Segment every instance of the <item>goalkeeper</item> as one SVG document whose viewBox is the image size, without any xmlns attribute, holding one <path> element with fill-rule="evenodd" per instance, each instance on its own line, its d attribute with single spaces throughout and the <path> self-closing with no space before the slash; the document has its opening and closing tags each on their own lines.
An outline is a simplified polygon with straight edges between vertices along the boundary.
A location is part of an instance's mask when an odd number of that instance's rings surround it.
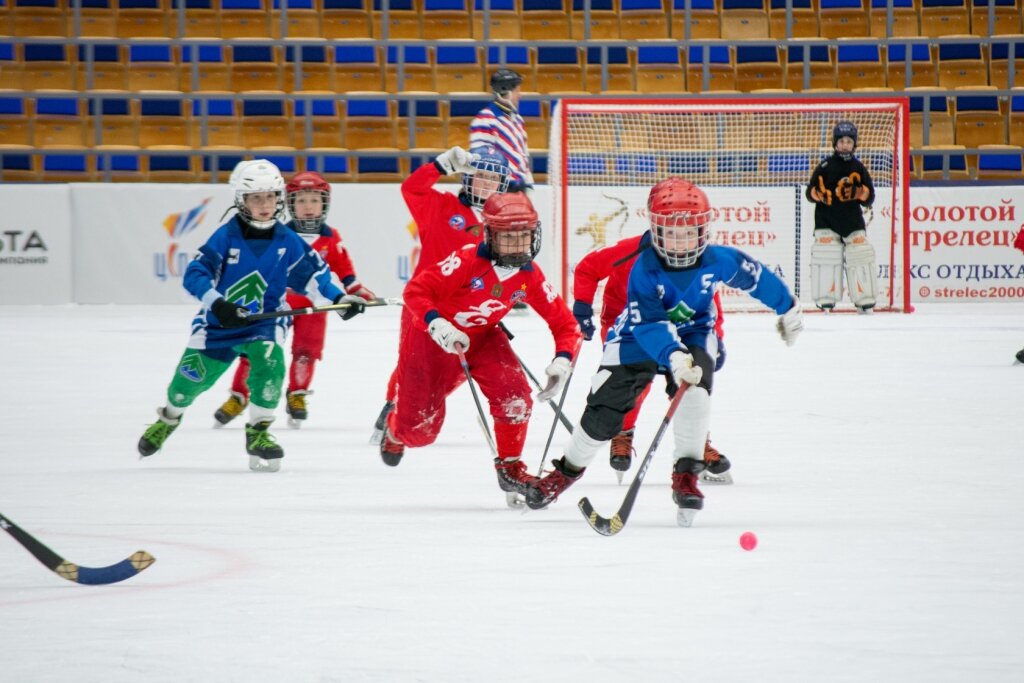
<svg viewBox="0 0 1024 683">
<path fill-rule="evenodd" d="M 870 207 L 875 199 L 873 184 L 865 165 L 853 155 L 857 147 L 858 133 L 856 126 L 848 121 L 840 121 L 834 128 L 832 134 L 833 153 L 815 168 L 806 191 L 807 199 L 816 203 L 814 237 L 811 253 L 811 282 L 815 305 L 822 310 L 831 311 L 843 297 L 843 280 L 844 268 L 851 301 L 860 312 L 867 313 L 875 306 L 878 293 L 875 250 L 867 239 L 862 207 Z"/>
</svg>

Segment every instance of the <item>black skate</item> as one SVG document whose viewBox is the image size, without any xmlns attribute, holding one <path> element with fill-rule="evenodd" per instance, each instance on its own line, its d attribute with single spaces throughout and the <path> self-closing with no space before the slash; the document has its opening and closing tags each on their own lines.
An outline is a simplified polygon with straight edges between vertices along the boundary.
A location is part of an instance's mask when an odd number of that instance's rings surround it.
<svg viewBox="0 0 1024 683">
<path fill-rule="evenodd" d="M 385 427 L 380 444 L 380 454 L 382 459 L 385 464 L 391 467 L 398 466 L 404 454 L 405 445 L 393 438 Z"/>
<path fill-rule="evenodd" d="M 705 443 L 704 459 L 705 469 L 698 475 L 701 481 L 708 484 L 725 485 L 730 485 L 734 483 L 730 471 L 731 467 L 731 463 L 727 457 L 710 444 L 709 438 Z"/>
<path fill-rule="evenodd" d="M 633 455 L 635 455 L 635 451 L 632 446 L 634 430 L 630 429 L 619 433 L 612 438 L 610 448 L 610 466 L 615 470 L 618 481 L 621 485 L 623 478 L 623 474 L 630 469 Z"/>
<path fill-rule="evenodd" d="M 538 479 L 528 473 L 526 465 L 518 458 L 511 458 L 507 459 L 495 458 L 494 462 L 499 486 L 506 495 L 506 504 L 513 509 L 521 509 L 525 503 L 524 498 L 530 485 Z"/>
<path fill-rule="evenodd" d="M 1024 364 L 1024 349 L 1022 349 L 1016 353 L 1015 356 L 1017 362 L 1023 364 Z"/>
<path fill-rule="evenodd" d="M 564 457 L 551 461 L 555 469 L 545 476 L 530 483 L 525 494 L 527 505 L 534 510 L 545 508 L 557 499 L 559 495 L 567 489 L 583 475 L 585 468 L 574 472 L 568 468 Z"/>
<path fill-rule="evenodd" d="M 697 485 L 698 480 L 697 475 L 705 468 L 702 461 L 690 458 L 680 458 L 675 464 L 672 479 L 673 500 L 678 507 L 677 516 L 677 523 L 683 527 L 690 527 L 697 512 L 702 509 L 704 497 Z"/>
<path fill-rule="evenodd" d="M 148 427 L 138 442 L 138 449 L 140 456 L 145 457 L 152 455 L 161 449 L 166 440 L 180 424 L 182 418 L 169 418 L 162 408 L 157 409 L 158 420 Z"/>
<path fill-rule="evenodd" d="M 371 444 L 380 444 L 384 434 L 387 424 L 387 416 L 393 411 L 395 404 L 390 401 L 386 401 L 375 423 L 373 432 L 370 441 Z"/>
<path fill-rule="evenodd" d="M 268 431 L 272 421 L 266 420 L 252 424 L 247 424 L 245 429 L 246 435 L 246 449 L 249 455 L 249 468 L 254 471 L 275 472 L 279 471 L 284 452 L 281 446 L 277 444 L 275 439 Z"/>
</svg>

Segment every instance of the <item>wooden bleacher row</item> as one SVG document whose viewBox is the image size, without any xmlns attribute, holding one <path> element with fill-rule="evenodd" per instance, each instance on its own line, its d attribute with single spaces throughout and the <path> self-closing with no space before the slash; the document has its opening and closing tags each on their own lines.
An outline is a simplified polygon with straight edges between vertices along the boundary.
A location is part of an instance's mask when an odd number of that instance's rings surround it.
<svg viewBox="0 0 1024 683">
<path fill-rule="evenodd" d="M 651 41 L 633 47 L 611 46 L 597 47 L 441 44 L 436 46 L 394 45 L 384 48 L 356 41 L 330 45 L 212 44 L 178 46 L 157 40 L 122 45 L 6 42 L 0 37 L 0 88 L 29 90 L 62 89 L 166 90 L 183 91 L 314 90 L 340 93 L 363 90 L 457 92 L 486 90 L 488 75 L 501 65 L 522 73 L 524 92 L 653 93 L 786 88 L 799 92 L 812 88 L 844 88 L 926 86 L 948 88 L 986 86 L 1009 88 L 1024 83 L 1024 35 L 990 43 L 972 42 L 969 36 L 949 36 L 946 43 L 838 43 L 834 46 L 799 43 L 714 45 Z"/>
<path fill-rule="evenodd" d="M 276 0 L 185 0 L 179 27 L 178 0 L 80 0 L 77 29 L 69 0 L 4 0 L 0 8 L 0 34 L 26 36 L 169 37 L 376 38 L 383 37 L 384 17 L 380 0 L 290 0 L 284 17 Z M 690 14 L 689 36 L 685 23 L 687 0 L 589 0 L 589 39 L 709 38 L 737 40 L 765 38 L 887 36 L 888 0 L 793 0 L 788 35 L 786 0 L 689 0 Z M 1021 0 L 994 0 L 991 21 L 986 0 L 893 0 L 892 36 L 935 36 L 972 33 L 976 35 L 1013 34 L 1022 32 Z M 584 0 L 489 0 L 488 39 L 517 40 L 585 40 Z M 484 38 L 485 0 L 390 0 L 386 26 L 388 37 L 421 39 Z"/>
</svg>

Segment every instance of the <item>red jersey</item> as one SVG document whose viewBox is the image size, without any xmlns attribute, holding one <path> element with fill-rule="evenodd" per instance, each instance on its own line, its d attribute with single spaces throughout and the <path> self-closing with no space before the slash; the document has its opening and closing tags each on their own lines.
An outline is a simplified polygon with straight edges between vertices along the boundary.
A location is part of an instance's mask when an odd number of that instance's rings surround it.
<svg viewBox="0 0 1024 683">
<path fill-rule="evenodd" d="M 343 245 L 339 232 L 325 224 L 319 233 L 311 243 L 311 248 L 318 253 L 327 264 L 331 271 L 336 275 L 347 290 L 353 285 L 358 283 L 353 264 L 348 252 Z M 311 306 L 312 302 L 308 298 L 289 291 L 289 302 L 293 308 Z M 305 233 L 297 233 L 308 242 L 315 236 Z"/>
<path fill-rule="evenodd" d="M 606 278 L 601 314 L 601 329 L 610 328 L 619 314 L 625 309 L 627 297 L 627 287 L 630 271 L 639 254 L 640 243 L 646 233 L 637 236 L 626 238 L 612 245 L 590 252 L 576 266 L 574 271 L 573 290 L 575 300 L 592 305 L 598 284 Z M 723 313 L 719 295 L 717 290 L 713 296 L 717 314 L 715 325 L 716 336 L 723 339 Z M 617 263 L 628 256 L 628 260 Z"/>
<path fill-rule="evenodd" d="M 421 249 L 413 275 L 418 274 L 425 266 L 433 266 L 455 251 L 468 244 L 476 245 L 483 241 L 483 229 L 479 218 L 472 208 L 467 206 L 455 195 L 437 190 L 434 186 L 442 174 L 434 163 L 422 165 L 401 184 L 402 195 L 417 226 Z"/>
<path fill-rule="evenodd" d="M 520 301 L 529 305 L 546 321 L 554 337 L 556 353 L 574 357 L 582 340 L 579 328 L 571 312 L 534 262 L 517 269 L 500 268 L 493 265 L 487 245 L 468 245 L 451 253 L 439 263 L 427 266 L 409 281 L 404 294 L 405 305 L 418 329 L 426 330 L 429 321 L 439 314 L 470 336 L 470 345 L 487 334 Z"/>
</svg>

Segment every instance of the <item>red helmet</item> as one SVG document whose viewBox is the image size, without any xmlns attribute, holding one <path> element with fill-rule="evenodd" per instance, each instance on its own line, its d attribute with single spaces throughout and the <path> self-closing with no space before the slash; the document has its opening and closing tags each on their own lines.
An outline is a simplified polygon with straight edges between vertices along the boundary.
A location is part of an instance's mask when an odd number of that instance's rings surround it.
<svg viewBox="0 0 1024 683">
<path fill-rule="evenodd" d="M 296 232 L 312 234 L 319 233 L 329 211 L 331 190 L 330 185 L 322 176 L 315 172 L 306 171 L 295 174 L 286 186 L 286 202 L 293 219 L 293 226 Z M 320 192 L 323 206 L 321 214 L 314 218 L 299 218 L 295 206 L 295 201 L 299 193 L 314 191 Z"/>
<path fill-rule="evenodd" d="M 656 184 L 650 191 L 647 208 L 654 249 L 669 267 L 688 267 L 693 265 L 709 244 L 711 208 L 705 193 L 695 185 L 681 178 L 671 177 Z M 683 238 L 673 230 L 671 235 L 667 234 L 669 229 L 678 229 L 689 227 L 696 228 L 696 240 Z"/>
<path fill-rule="evenodd" d="M 541 230 L 538 215 L 528 196 L 521 193 L 495 193 L 488 198 L 482 209 L 485 240 L 490 248 L 492 257 L 497 265 L 509 267 L 522 267 L 534 259 L 540 250 Z M 522 251 L 518 250 L 516 245 L 499 237 L 501 233 L 521 232 L 527 230 L 532 232 L 528 245 L 522 245 Z"/>
</svg>

